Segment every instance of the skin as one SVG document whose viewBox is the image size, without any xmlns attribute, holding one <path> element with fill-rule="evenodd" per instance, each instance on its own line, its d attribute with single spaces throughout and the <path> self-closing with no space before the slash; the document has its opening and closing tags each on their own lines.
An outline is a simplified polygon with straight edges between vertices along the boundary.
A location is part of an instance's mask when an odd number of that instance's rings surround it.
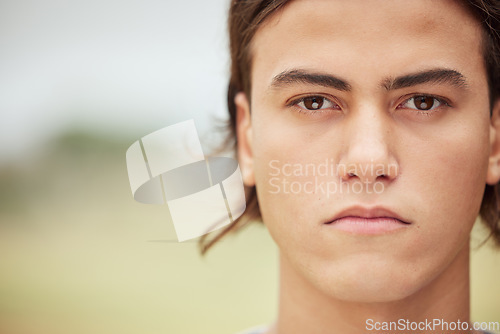
<svg viewBox="0 0 500 334">
<path fill-rule="evenodd" d="M 259 28 L 252 42 L 251 96 L 237 94 L 238 155 L 245 185 L 256 185 L 263 220 L 280 250 L 280 303 L 277 321 L 268 333 L 366 333 L 365 320 L 396 321 L 401 318 L 416 321 L 439 318 L 451 321 L 469 321 L 469 234 L 479 211 L 485 185 L 499 182 L 499 103 L 495 104 L 491 119 L 487 83 L 481 46 L 481 31 L 478 23 L 457 1 L 359 0 L 345 1 L 295 0 L 271 17 Z M 407 223 L 394 230 L 370 234 L 345 231 L 326 223 L 351 206 L 367 208 L 382 207 L 390 210 Z M 461 74 L 461 80 L 429 80 L 404 87 L 394 87 L 395 78 L 436 70 L 452 70 Z M 323 83 L 280 81 L 278 76 L 289 71 L 299 71 L 308 75 L 339 78 L 350 86 L 348 91 Z M 285 192 L 283 186 L 277 190 L 275 174 L 279 180 L 304 185 L 308 182 L 330 182 L 338 191 L 298 190 Z M 289 166 L 317 166 L 325 162 L 348 167 L 325 175 L 308 175 Z M 311 112 L 300 98 L 316 96 L 315 102 L 323 102 L 324 109 Z M 426 96 L 433 109 L 426 111 L 418 110 L 414 96 Z M 363 184 L 362 191 L 354 191 L 354 183 Z M 352 192 L 339 192 L 340 186 Z"/>
</svg>

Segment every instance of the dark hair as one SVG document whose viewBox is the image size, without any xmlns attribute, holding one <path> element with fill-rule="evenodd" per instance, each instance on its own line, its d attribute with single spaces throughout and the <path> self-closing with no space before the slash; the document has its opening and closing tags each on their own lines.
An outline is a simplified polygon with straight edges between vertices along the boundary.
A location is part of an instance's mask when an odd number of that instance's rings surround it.
<svg viewBox="0 0 500 334">
<path fill-rule="evenodd" d="M 251 91 L 251 42 L 257 30 L 266 19 L 281 9 L 292 0 L 232 0 L 230 5 L 228 21 L 231 62 L 227 101 L 229 114 L 228 133 L 225 145 L 235 151 L 237 150 L 236 123 L 236 106 L 234 100 L 237 93 L 244 92 L 249 98 Z M 488 77 L 490 108 L 500 96 L 500 0 L 463 0 L 464 4 L 483 26 L 483 50 L 485 66 Z M 243 215 L 232 223 L 223 229 L 210 239 L 205 234 L 200 240 L 200 249 L 203 254 L 214 244 L 228 233 L 237 231 L 252 221 L 261 221 L 261 218 L 255 186 L 245 188 L 247 206 Z M 500 246 L 500 188 L 498 184 L 494 186 L 486 185 L 480 211 L 481 218 L 491 231 L 490 235 Z"/>
</svg>

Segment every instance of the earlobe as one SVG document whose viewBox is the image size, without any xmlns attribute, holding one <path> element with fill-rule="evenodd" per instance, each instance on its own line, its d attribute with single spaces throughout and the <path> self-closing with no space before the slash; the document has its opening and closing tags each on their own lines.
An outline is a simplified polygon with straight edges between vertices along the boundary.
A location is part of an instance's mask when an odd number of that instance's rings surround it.
<svg viewBox="0 0 500 334">
<path fill-rule="evenodd" d="M 253 162 L 252 139 L 252 127 L 250 111 L 250 106 L 246 93 L 240 92 L 235 96 L 236 114 L 236 120 L 237 148 L 238 160 L 242 174 L 244 184 L 247 186 L 254 186 L 255 184 Z"/>
<path fill-rule="evenodd" d="M 497 99 L 493 107 L 492 114 L 490 122 L 490 153 L 488 169 L 486 183 L 490 185 L 496 185 L 500 180 L 500 99 Z"/>
</svg>

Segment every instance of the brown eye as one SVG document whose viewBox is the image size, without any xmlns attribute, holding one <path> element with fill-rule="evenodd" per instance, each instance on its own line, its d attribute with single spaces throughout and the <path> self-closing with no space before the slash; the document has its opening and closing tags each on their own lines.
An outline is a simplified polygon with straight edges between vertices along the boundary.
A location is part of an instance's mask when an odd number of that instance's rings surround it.
<svg viewBox="0 0 500 334">
<path fill-rule="evenodd" d="M 449 105 L 441 99 L 432 96 L 426 95 L 417 95 L 408 99 L 398 106 L 398 108 L 402 108 L 413 109 L 417 111 L 425 112 L 429 112 L 443 105 Z"/>
<path fill-rule="evenodd" d="M 435 98 L 428 96 L 416 96 L 418 97 L 414 97 L 414 103 L 416 108 L 420 110 L 429 110 L 433 107 Z"/>
<path fill-rule="evenodd" d="M 322 108 L 324 102 L 324 98 L 320 97 L 308 97 L 303 100 L 305 108 L 311 110 L 317 110 Z"/>
<path fill-rule="evenodd" d="M 310 97 L 305 97 L 296 102 L 296 105 L 303 109 L 307 111 L 321 111 L 325 109 L 333 108 L 338 109 L 338 105 L 334 103 L 328 99 L 321 96 L 308 96 Z"/>
</svg>

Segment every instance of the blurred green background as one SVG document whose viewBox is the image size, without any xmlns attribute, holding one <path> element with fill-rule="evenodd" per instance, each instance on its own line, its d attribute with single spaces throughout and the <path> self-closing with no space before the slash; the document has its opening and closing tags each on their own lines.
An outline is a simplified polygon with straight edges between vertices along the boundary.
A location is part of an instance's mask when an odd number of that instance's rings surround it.
<svg viewBox="0 0 500 334">
<path fill-rule="evenodd" d="M 276 250 L 262 226 L 256 225 L 218 245 L 204 258 L 200 257 L 196 242 L 177 243 L 166 207 L 140 204 L 133 200 L 126 171 L 125 152 L 129 145 L 146 134 L 180 121 L 194 119 L 205 153 L 216 147 L 221 133 L 212 121 L 227 115 L 225 94 L 229 66 L 225 16 L 230 0 L 192 1 L 162 0 L 1 0 L 0 6 L 0 334 L 115 333 L 233 333 L 250 326 L 268 322 L 273 318 L 277 294 Z"/>
<path fill-rule="evenodd" d="M 244 328 L 272 321 L 275 315 L 277 299 L 277 251 L 265 228 L 257 223 L 235 235 L 229 236 L 202 258 L 199 254 L 196 242 L 177 243 L 166 207 L 141 204 L 134 201 L 129 188 L 125 162 L 125 150 L 136 138 L 113 138 L 83 131 L 72 131 L 59 136 L 28 160 L 3 166 L 0 173 L 0 334 L 112 333 L 131 334 L 181 333 L 233 334 Z M 500 321 L 500 253 L 485 245 L 472 253 L 472 314 L 475 321 Z M 475 232 L 472 244 L 477 246 L 485 235 L 479 227 Z"/>
<path fill-rule="evenodd" d="M 271 321 L 274 315 L 277 293 L 276 250 L 262 226 L 256 224 L 235 237 L 229 237 L 203 258 L 199 254 L 196 242 L 178 243 L 166 207 L 141 204 L 133 200 L 128 182 L 125 160 L 125 150 L 134 140 L 120 140 L 79 132 L 72 132 L 55 139 L 35 158 L 20 165 L 3 166 L 0 172 L 0 334 L 113 333 L 147 334 L 162 333 L 234 333 L 246 327 Z"/>
</svg>

